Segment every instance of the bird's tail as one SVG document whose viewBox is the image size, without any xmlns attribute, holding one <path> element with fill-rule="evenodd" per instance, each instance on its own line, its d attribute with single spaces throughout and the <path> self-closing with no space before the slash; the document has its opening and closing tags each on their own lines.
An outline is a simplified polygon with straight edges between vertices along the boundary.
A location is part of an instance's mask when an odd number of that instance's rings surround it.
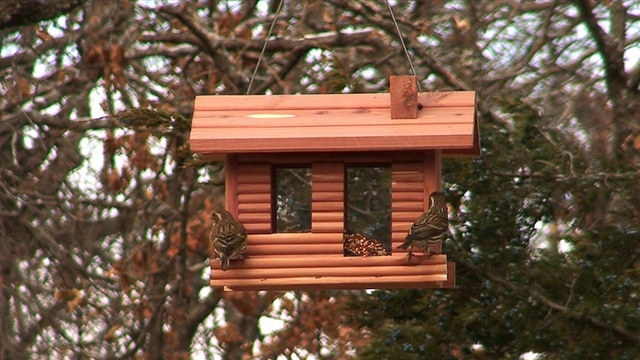
<svg viewBox="0 0 640 360">
<path fill-rule="evenodd" d="M 222 271 L 226 271 L 228 269 L 229 265 L 229 258 L 225 256 L 221 256 L 221 260 L 220 258 L 221 264 L 221 269 Z"/>
<path fill-rule="evenodd" d="M 406 249 L 410 246 L 411 242 L 406 240 L 410 240 L 407 238 L 403 244 L 396 247 L 396 249 Z"/>
<path fill-rule="evenodd" d="M 415 233 L 407 234 L 405 238 L 405 243 L 402 245 L 405 245 L 405 249 L 411 241 L 419 239 L 419 233 L 417 232 L 413 232 Z"/>
</svg>

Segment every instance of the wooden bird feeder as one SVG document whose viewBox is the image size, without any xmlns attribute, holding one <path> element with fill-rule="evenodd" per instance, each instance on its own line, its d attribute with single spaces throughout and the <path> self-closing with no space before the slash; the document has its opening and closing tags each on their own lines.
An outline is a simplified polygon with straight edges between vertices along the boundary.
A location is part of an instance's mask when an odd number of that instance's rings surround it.
<svg viewBox="0 0 640 360">
<path fill-rule="evenodd" d="M 475 91 L 418 93 L 414 76 L 391 76 L 389 93 L 363 94 L 244 96 L 221 95 L 201 96 L 196 97 L 190 141 L 191 150 L 202 154 L 205 159 L 225 160 L 226 180 L 225 206 L 248 230 L 248 242 L 245 259 L 233 261 L 227 271 L 219 271 L 219 261 L 212 261 L 211 286 L 234 290 L 261 290 L 443 288 L 455 287 L 455 265 L 443 254 L 423 256 L 421 250 L 414 250 L 414 255 L 409 261 L 406 251 L 394 249 L 402 243 L 411 225 L 427 208 L 429 194 L 440 189 L 441 157 L 479 156 L 479 144 Z M 343 235 L 345 231 L 345 170 L 351 164 L 387 164 L 391 173 L 391 256 L 347 257 L 343 256 Z M 277 233 L 276 228 L 274 168 L 298 164 L 311 168 L 311 227 L 308 233 Z"/>
</svg>

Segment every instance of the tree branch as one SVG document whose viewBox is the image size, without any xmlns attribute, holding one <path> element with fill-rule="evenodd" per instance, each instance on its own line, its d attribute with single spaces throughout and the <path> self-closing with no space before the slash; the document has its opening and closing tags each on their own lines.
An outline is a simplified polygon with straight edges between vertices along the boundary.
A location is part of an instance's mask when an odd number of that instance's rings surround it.
<svg viewBox="0 0 640 360">
<path fill-rule="evenodd" d="M 598 25 L 597 20 L 594 14 L 592 4 L 590 0 L 576 0 L 577 5 L 588 29 L 592 35 L 596 44 L 598 51 L 603 59 L 606 77 L 608 83 L 611 91 L 615 91 L 611 96 L 620 95 L 618 92 L 625 88 L 626 82 L 626 74 L 624 68 L 624 62 L 622 44 L 620 44 L 612 38 Z"/>
<path fill-rule="evenodd" d="M 4 0 L 0 2 L 0 29 L 3 29 L 36 23 L 45 20 L 49 20 L 70 12 L 85 2 L 87 0 L 74 0 L 56 1 L 44 4 L 41 0 Z"/>
<path fill-rule="evenodd" d="M 593 11 L 594 10 L 590 0 L 576 0 L 577 5 L 589 31 L 593 37 L 604 64 L 605 79 L 610 100 L 611 100 L 613 113 L 613 119 L 612 123 L 613 127 L 611 145 L 611 153 L 615 155 L 616 160 L 621 161 L 624 156 L 622 147 L 622 143 L 626 137 L 627 130 L 627 126 L 631 121 L 630 116 L 633 116 L 628 106 L 627 95 L 627 78 L 624 66 L 624 44 L 620 43 L 610 36 L 598 25 L 597 20 Z"/>
<path fill-rule="evenodd" d="M 522 288 L 506 279 L 502 277 L 498 276 L 482 271 L 477 267 L 457 257 L 455 261 L 475 272 L 479 276 L 487 278 L 502 285 L 520 296 L 524 301 L 528 301 L 531 296 L 535 297 L 551 309 L 562 313 L 573 319 L 595 327 L 604 330 L 610 331 L 627 340 L 640 343 L 640 334 L 632 332 L 617 324 L 611 324 L 585 313 L 580 312 L 572 309 L 567 306 L 559 304 L 546 297 L 537 287 L 531 288 L 529 285 Z"/>
<path fill-rule="evenodd" d="M 221 291 L 213 291 L 201 302 L 192 308 L 182 326 L 181 331 L 179 334 L 179 344 L 191 344 L 195 333 L 198 327 L 212 312 L 217 306 L 222 296 Z"/>
</svg>

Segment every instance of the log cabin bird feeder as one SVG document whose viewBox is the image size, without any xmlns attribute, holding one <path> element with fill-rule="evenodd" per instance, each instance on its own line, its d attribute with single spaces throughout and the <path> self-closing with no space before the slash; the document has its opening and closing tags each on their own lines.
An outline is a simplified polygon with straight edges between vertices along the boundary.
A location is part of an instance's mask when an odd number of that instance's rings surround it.
<svg viewBox="0 0 640 360">
<path fill-rule="evenodd" d="M 245 96 L 225 95 L 205 95 L 196 97 L 190 140 L 191 150 L 210 160 L 225 161 L 225 208 L 247 228 L 248 240 L 245 259 L 232 260 L 228 271 L 221 271 L 219 260 L 211 260 L 211 286 L 232 290 L 390 289 L 398 288 L 455 288 L 455 263 L 448 262 L 445 254 L 426 256 L 415 248 L 410 260 L 406 250 L 396 249 L 403 241 L 412 223 L 427 209 L 429 194 L 441 188 L 441 157 L 467 157 L 480 155 L 475 91 L 439 92 L 417 92 L 415 76 L 391 76 L 389 93 L 362 94 L 256 95 Z M 346 168 L 354 164 L 371 164 L 389 166 L 391 175 L 391 256 L 344 257 Z M 311 227 L 307 233 L 280 233 L 276 231 L 275 170 L 282 166 L 311 168 Z"/>
</svg>

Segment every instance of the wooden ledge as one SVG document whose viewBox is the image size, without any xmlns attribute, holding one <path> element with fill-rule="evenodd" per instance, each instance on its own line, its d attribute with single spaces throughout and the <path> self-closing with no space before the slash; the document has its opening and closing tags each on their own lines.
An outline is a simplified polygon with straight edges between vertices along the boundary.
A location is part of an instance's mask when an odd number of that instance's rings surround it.
<svg viewBox="0 0 640 360">
<path fill-rule="evenodd" d="M 434 255 L 430 257 L 415 254 L 410 261 L 405 254 L 394 254 L 390 256 L 368 257 L 345 257 L 338 255 L 309 255 L 256 257 L 232 261 L 228 271 L 220 271 L 218 261 L 212 261 L 211 286 L 224 288 L 229 291 L 252 290 L 308 290 L 331 289 L 384 289 L 407 288 L 442 288 L 455 287 L 455 264 L 448 262 L 446 255 Z"/>
</svg>

